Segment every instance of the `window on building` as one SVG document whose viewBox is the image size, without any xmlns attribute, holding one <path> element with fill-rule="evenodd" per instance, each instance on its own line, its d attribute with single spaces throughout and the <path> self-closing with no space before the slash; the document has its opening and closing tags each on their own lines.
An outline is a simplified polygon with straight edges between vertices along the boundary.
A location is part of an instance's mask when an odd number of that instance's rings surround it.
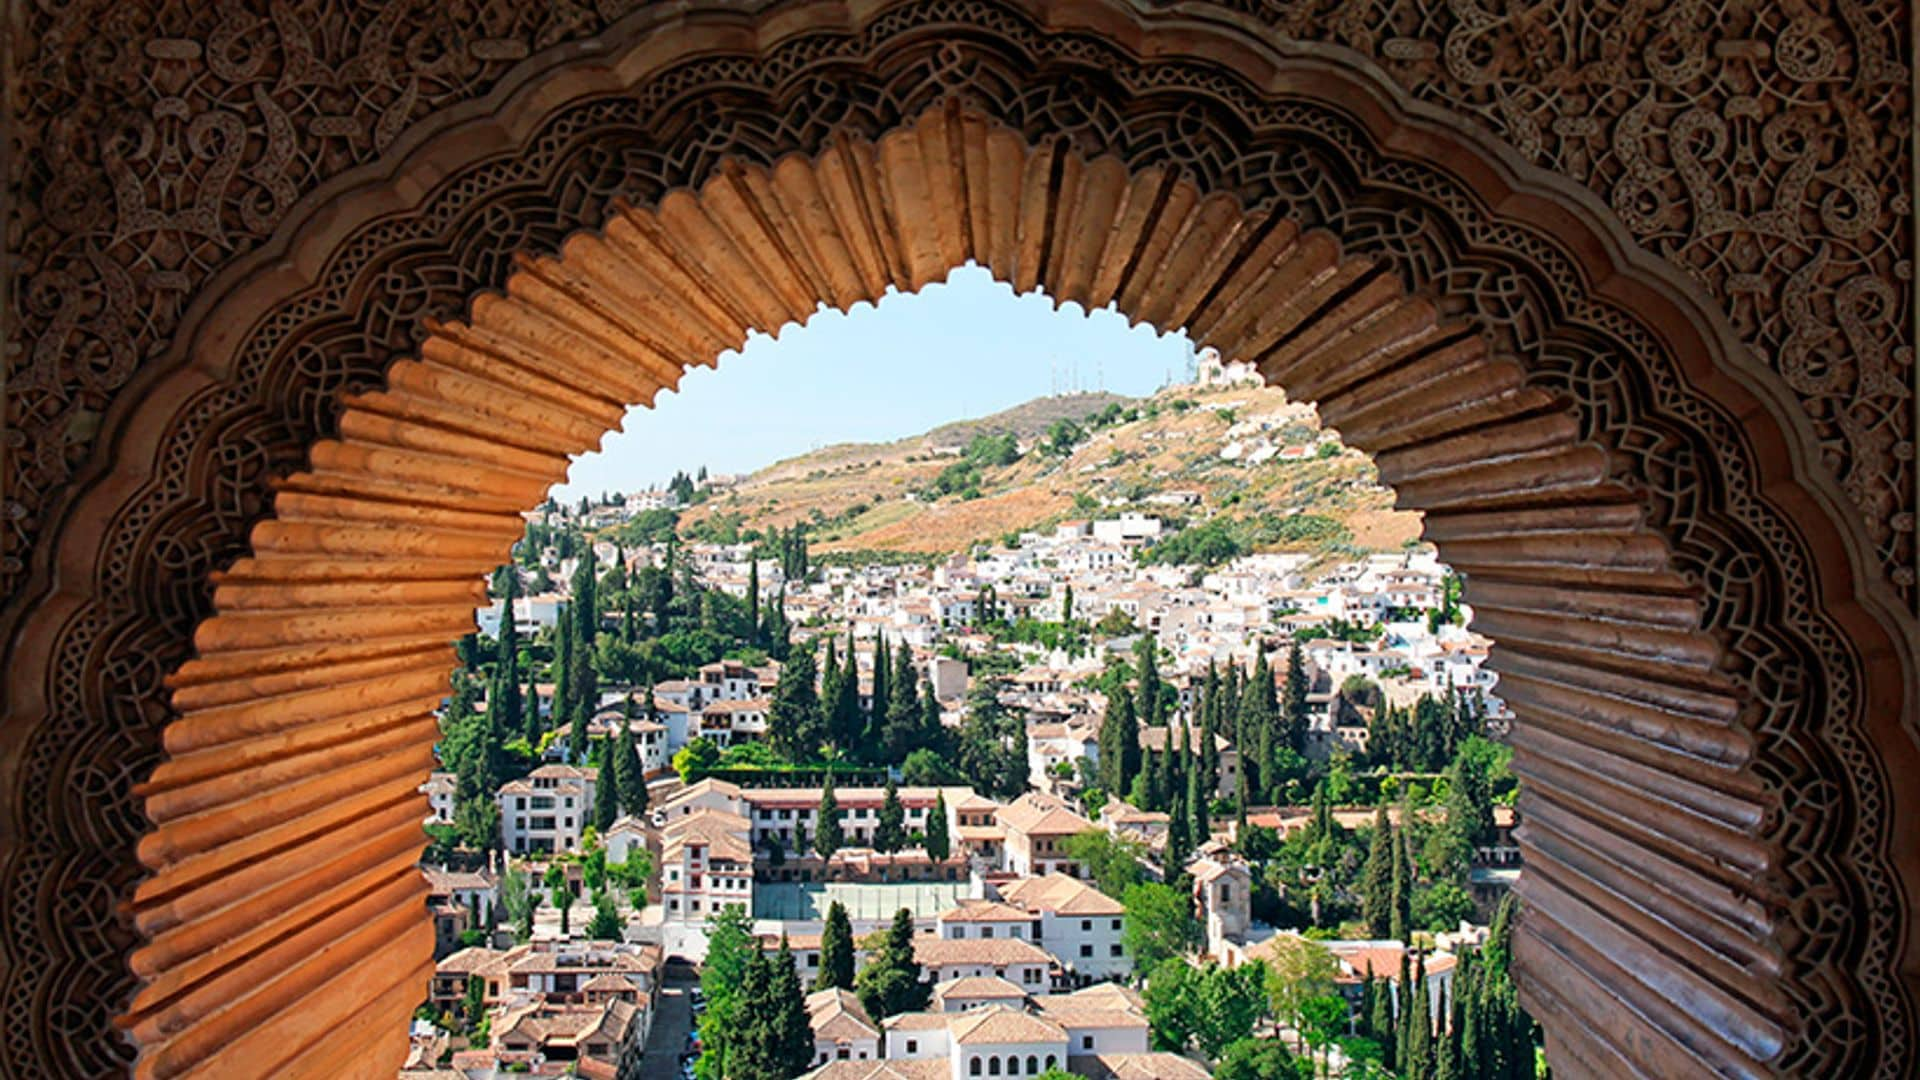
<svg viewBox="0 0 1920 1080">
<path fill-rule="evenodd" d="M 980 937 L 983 939 L 989 939 L 993 937 L 993 928 L 990 926 L 983 926 L 980 930 Z"/>
<path fill-rule="evenodd" d="M 911 1039 L 907 1039 L 905 1045 L 906 1053 L 911 1054 L 916 1053 L 918 1049 L 917 1040 Z"/>
<path fill-rule="evenodd" d="M 1082 1045 L 1083 1049 L 1092 1049 L 1094 1041 L 1093 1035 L 1082 1035 Z"/>
<path fill-rule="evenodd" d="M 1082 944 L 1080 947 L 1080 956 L 1084 958 L 1090 958 L 1093 954 L 1093 948 L 1091 944 Z"/>
<path fill-rule="evenodd" d="M 1090 932 L 1092 929 L 1092 920 L 1088 919 L 1081 920 L 1081 928 L 1083 932 Z"/>
</svg>

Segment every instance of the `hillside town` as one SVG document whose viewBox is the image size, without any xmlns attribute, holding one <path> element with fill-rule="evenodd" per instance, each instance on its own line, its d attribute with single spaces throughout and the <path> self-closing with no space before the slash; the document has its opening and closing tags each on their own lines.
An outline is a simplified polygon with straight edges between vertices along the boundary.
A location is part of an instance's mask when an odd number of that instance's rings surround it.
<svg viewBox="0 0 1920 1080">
<path fill-rule="evenodd" d="M 679 526 L 680 512 L 730 481 L 682 474 L 663 490 L 533 510 L 514 562 L 495 574 L 443 714 L 442 768 L 430 779 L 427 869 L 439 959 L 404 1078 L 482 1080 L 509 1074 L 609 1077 L 1048 1077 L 1534 1076 L 1536 1035 L 1506 980 L 1507 890 L 1519 872 L 1503 703 L 1453 576 L 1427 548 L 1243 550 L 1193 508 L 1142 505 L 1072 518 L 940 557 L 814 551 L 802 523 L 717 543 Z"/>
</svg>

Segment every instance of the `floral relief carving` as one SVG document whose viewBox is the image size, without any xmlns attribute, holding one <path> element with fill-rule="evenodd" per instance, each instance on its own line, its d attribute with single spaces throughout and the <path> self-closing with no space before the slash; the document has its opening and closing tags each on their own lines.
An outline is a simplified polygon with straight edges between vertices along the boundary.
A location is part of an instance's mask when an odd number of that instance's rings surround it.
<svg viewBox="0 0 1920 1080">
<path fill-rule="evenodd" d="M 1786 799 L 1767 835 L 1786 855 L 1768 893 L 1792 956 L 1787 991 L 1803 1027 L 1782 1068 L 1854 1076 L 1912 1046 L 1911 1013 L 1895 974 L 1899 893 L 1885 864 L 1886 784 L 1861 733 L 1858 659 L 1818 608 L 1800 535 L 1759 497 L 1742 428 L 1656 363 L 1662 347 L 1631 313 L 1588 299 L 1574 261 L 1545 238 L 1496 219 L 1441 171 L 1385 155 L 1331 110 L 1265 99 L 1205 64 L 1140 63 L 1097 41 L 1041 32 L 988 0 L 944 0 L 892 9 L 863 34 L 795 38 L 767 57 L 716 56 L 666 72 L 629 95 L 578 103 L 553 115 L 524 153 L 477 162 L 445 178 L 417 211 L 367 223 L 338 246 L 322 278 L 249 326 L 232 381 L 186 402 L 168 432 L 152 478 L 113 522 L 97 600 L 62 627 L 49 722 L 29 742 L 22 805 L 29 845 L 0 870 L 9 900 L 6 1062 L 54 1062 L 75 1076 L 112 1072 L 131 1052 L 107 1029 L 105 1004 L 126 997 L 131 934 L 115 910 L 134 873 L 130 850 L 146 827 L 130 789 L 158 757 L 163 674 L 183 658 L 194 626 L 210 611 L 205 575 L 238 554 L 269 502 L 268 478 L 296 467 L 346 389 L 371 385 L 416 342 L 422 316 L 457 315 L 473 292 L 504 281 L 511 250 L 553 251 L 570 231 L 598 225 L 615 196 L 642 202 L 709 175 L 725 155 L 762 161 L 820 147 L 836 131 L 877 134 L 943 96 L 958 94 L 1014 128 L 1185 170 L 1204 185 L 1327 227 L 1504 336 L 1503 346 L 1534 358 L 1532 377 L 1573 399 L 1588 437 L 1618 448 L 1617 468 L 1658 512 L 1682 569 L 1711 589 L 1708 616 L 1750 701 L 1763 781 Z M 1913 596 L 1913 363 L 1906 11 L 1896 5 L 1838 2 L 1828 10 L 1643 3 L 1600 12 L 1562 4 L 1243 2 L 1229 4 L 1290 36 L 1351 47 L 1419 97 L 1472 116 L 1529 159 L 1595 191 L 1648 248 L 1676 263 L 1724 303 L 1743 339 L 1791 385 L 1895 582 Z M 270 4 L 33 6 L 24 19 L 37 52 L 21 61 L 10 233 L 20 320 L 10 354 L 1 579 L 16 594 L 57 492 L 75 479 L 115 398 L 172 347 L 194 295 L 216 272 L 263 244 L 307 192 L 382 153 L 415 123 L 485 92 L 538 49 L 603 31 L 633 4 L 274 2 Z M 982 40 L 938 43 L 912 31 L 954 20 L 975 24 Z"/>
</svg>

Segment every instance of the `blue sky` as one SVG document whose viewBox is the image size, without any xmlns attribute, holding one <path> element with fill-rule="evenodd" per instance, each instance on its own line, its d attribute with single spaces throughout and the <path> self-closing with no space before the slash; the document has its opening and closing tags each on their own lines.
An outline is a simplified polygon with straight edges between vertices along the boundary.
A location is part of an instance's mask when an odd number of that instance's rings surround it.
<svg viewBox="0 0 1920 1080">
<path fill-rule="evenodd" d="M 956 269 L 949 283 L 856 306 L 852 312 L 822 311 L 802 327 L 788 326 L 779 339 L 756 334 L 740 352 L 722 353 L 717 369 L 691 368 L 677 392 L 660 394 L 656 408 L 629 410 L 623 432 L 609 433 L 600 452 L 577 458 L 557 495 L 566 499 L 647 488 L 704 465 L 716 473 L 746 472 L 829 443 L 896 440 L 952 420 L 980 416 L 1056 391 L 1080 389 L 1142 395 L 1186 376 L 1190 347 L 1181 335 L 1156 335 L 1148 325 L 1129 329 L 1120 315 L 1104 310 L 1086 316 L 1076 304 L 1057 309 L 1041 294 L 1018 296 L 979 268 Z"/>
</svg>

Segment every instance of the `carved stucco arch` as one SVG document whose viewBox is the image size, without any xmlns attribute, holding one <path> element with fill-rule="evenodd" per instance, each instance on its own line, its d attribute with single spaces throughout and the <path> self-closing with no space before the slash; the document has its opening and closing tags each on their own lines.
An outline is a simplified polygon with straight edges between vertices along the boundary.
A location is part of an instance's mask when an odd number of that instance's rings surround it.
<svg viewBox="0 0 1920 1080">
<path fill-rule="evenodd" d="M 11 670 L 46 673 L 9 682 L 5 761 L 10 781 L 7 950 L 8 1068 L 98 1072 L 126 1052 L 103 1023 L 132 987 L 122 961 L 135 938 L 113 909 L 139 875 L 129 848 L 144 829 L 128 781 L 155 764 L 163 711 L 152 689 L 211 608 L 203 576 L 246 551 L 248 529 L 269 512 L 268 476 L 298 470 L 315 438 L 333 434 L 340 393 L 377 387 L 388 364 L 418 344 L 422 314 L 456 315 L 474 292 L 505 282 L 512 250 L 553 251 L 572 230 L 599 227 L 616 193 L 642 205 L 711 176 L 723 156 L 766 163 L 787 152 L 817 152 L 835 132 L 875 136 L 949 95 L 1035 139 L 1066 135 L 1078 150 L 1182 168 L 1200 187 L 1328 229 L 1524 361 L 1532 384 L 1566 395 L 1583 441 L 1603 446 L 1670 546 L 1674 566 L 1702 589 L 1704 622 L 1747 701 L 1738 726 L 1753 733 L 1759 802 L 1780 804 L 1752 823 L 1766 869 L 1753 880 L 1754 953 L 1782 965 L 1777 992 L 1749 988 L 1759 1010 L 1792 1029 L 1775 1065 L 1787 1072 L 1897 1072 L 1911 1051 L 1913 822 L 1890 779 L 1912 766 L 1903 653 L 1853 530 L 1839 524 L 1830 483 L 1813 477 L 1808 437 L 1693 289 L 1631 248 L 1606 214 L 1329 51 L 1281 45 L 1243 21 L 1146 15 L 1127 4 L 787 4 L 763 21 L 725 13 L 637 14 L 586 47 L 538 56 L 489 98 L 401 140 L 379 175 L 348 176 L 308 202 L 265 253 L 209 288 L 185 366 L 147 376 L 147 402 L 118 419 L 120 468 L 88 497 L 63 545 L 64 587 L 17 639 Z M 1745 1050 L 1767 1057 L 1767 1034 L 1748 1031 Z"/>
</svg>

